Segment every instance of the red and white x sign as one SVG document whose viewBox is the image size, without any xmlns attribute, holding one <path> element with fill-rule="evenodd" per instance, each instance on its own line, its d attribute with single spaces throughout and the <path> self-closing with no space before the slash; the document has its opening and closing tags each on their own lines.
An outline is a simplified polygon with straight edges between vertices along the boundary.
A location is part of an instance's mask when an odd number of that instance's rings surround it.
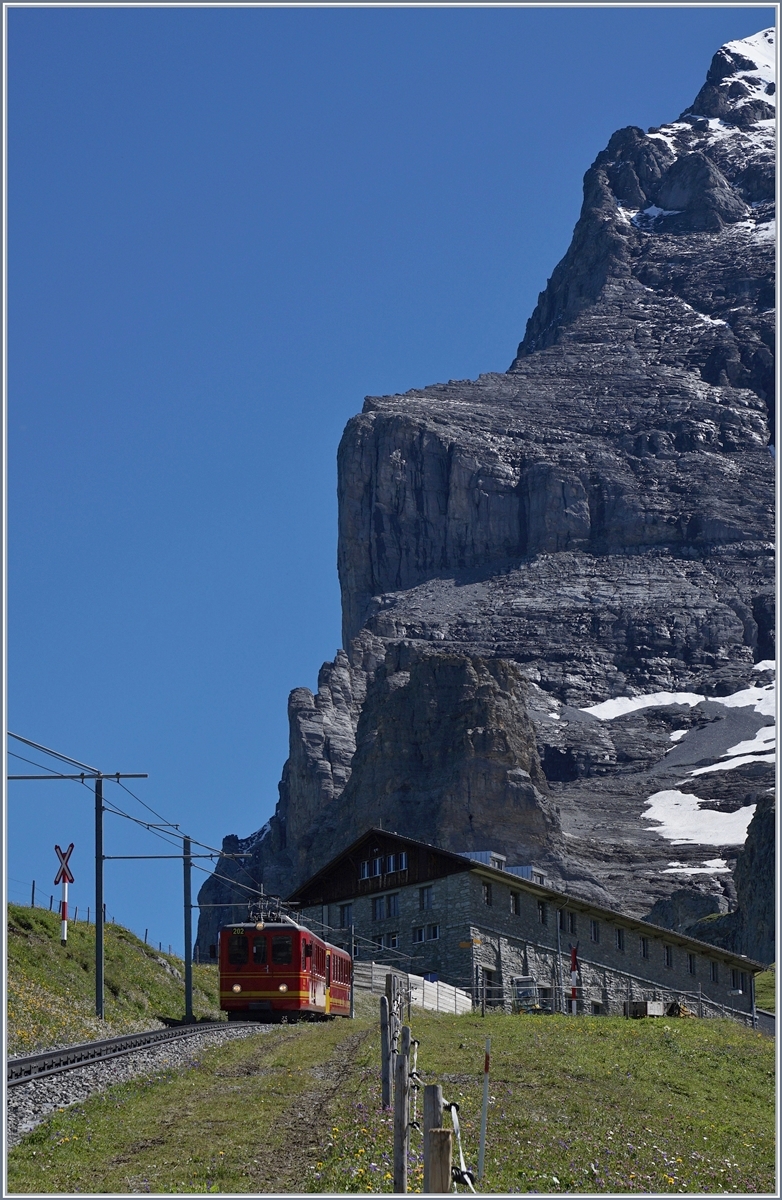
<svg viewBox="0 0 782 1200">
<path fill-rule="evenodd" d="M 61 864 L 54 881 L 55 885 L 59 884 L 64 880 L 68 883 L 74 883 L 74 877 L 68 865 L 69 858 L 74 848 L 74 844 L 72 842 L 64 852 L 59 845 L 55 845 L 55 850 Z"/>
</svg>

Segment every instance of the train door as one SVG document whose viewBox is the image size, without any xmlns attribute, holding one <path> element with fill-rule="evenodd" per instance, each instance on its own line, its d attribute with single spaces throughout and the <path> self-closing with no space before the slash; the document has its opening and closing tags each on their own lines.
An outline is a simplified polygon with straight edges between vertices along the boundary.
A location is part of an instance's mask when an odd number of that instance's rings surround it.
<svg viewBox="0 0 782 1200">
<path fill-rule="evenodd" d="M 325 972 L 326 976 L 325 987 L 325 1008 L 326 1014 L 330 1014 L 331 1010 L 331 952 L 327 949 L 326 954 Z"/>
</svg>

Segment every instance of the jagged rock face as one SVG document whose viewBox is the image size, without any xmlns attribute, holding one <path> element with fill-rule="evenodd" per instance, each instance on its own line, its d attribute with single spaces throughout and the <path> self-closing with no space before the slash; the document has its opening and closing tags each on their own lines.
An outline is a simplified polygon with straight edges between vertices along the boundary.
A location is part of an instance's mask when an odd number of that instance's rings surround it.
<svg viewBox="0 0 782 1200">
<path fill-rule="evenodd" d="M 380 826 L 454 850 L 495 848 L 521 857 L 513 861 L 530 862 L 549 855 L 559 830 L 554 807 L 540 789 L 547 789 L 526 704 L 528 685 L 518 665 L 499 659 L 487 660 L 420 650 L 405 642 L 390 646 L 384 663 L 374 675 L 358 725 L 356 750 L 351 778 L 340 801 L 336 841 L 349 841 L 362 826 Z M 496 813 L 503 811 L 502 829 L 498 831 Z"/>
<path fill-rule="evenodd" d="M 757 683 L 754 668 L 774 654 L 773 495 L 774 204 L 773 30 L 719 50 L 696 101 L 675 123 L 647 132 L 633 126 L 617 131 L 585 175 L 583 205 L 570 247 L 541 295 L 509 371 L 368 400 L 348 424 L 339 449 L 339 565 L 345 653 L 322 668 L 317 697 L 300 688 L 290 696 L 291 746 L 274 819 L 253 845 L 253 869 L 269 890 L 288 892 L 365 828 L 378 821 L 446 847 L 502 850 L 517 860 L 546 857 L 548 876 L 590 898 L 642 915 L 683 887 L 718 912 L 737 903 L 731 866 L 750 862 L 735 826 L 681 846 L 649 822 L 649 796 L 687 794 L 687 804 L 714 808 L 734 820 L 762 800 L 771 768 L 762 755 L 705 776 L 743 738 L 760 737 L 771 719 L 765 709 L 723 708 L 716 701 Z M 584 709 L 609 698 L 650 692 L 699 694 L 702 702 L 664 703 L 605 722 Z M 744 954 L 752 921 L 729 914 L 705 922 L 734 921 Z M 766 903 L 745 883 L 741 893 L 754 914 Z"/>
<path fill-rule="evenodd" d="M 738 906 L 734 912 L 726 912 L 724 902 L 688 888 L 677 890 L 667 899 L 657 902 L 647 916 L 650 921 L 747 956 L 765 964 L 775 961 L 775 804 L 770 796 L 761 798 L 748 829 L 746 843 L 736 859 L 735 878 Z"/>
</svg>

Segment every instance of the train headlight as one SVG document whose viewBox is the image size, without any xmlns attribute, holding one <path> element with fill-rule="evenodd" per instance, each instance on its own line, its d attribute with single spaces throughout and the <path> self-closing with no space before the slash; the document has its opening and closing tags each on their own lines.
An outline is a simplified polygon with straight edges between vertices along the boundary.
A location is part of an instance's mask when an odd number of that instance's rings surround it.
<svg viewBox="0 0 782 1200">
<path fill-rule="evenodd" d="M 281 983 L 278 990 L 281 992 L 287 992 L 288 988 L 288 985 L 284 983 Z"/>
<path fill-rule="evenodd" d="M 264 924 L 262 921 L 258 921 L 255 926 L 256 930 L 261 931 L 264 929 Z"/>
<path fill-rule="evenodd" d="M 234 993 L 238 993 L 241 992 L 241 985 L 237 983 L 233 985 L 232 989 Z"/>
</svg>

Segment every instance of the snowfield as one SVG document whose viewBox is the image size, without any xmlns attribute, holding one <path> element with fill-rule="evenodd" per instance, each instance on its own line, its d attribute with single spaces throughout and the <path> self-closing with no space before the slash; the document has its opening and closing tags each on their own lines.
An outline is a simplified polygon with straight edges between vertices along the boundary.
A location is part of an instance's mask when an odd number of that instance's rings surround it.
<svg viewBox="0 0 782 1200">
<path fill-rule="evenodd" d="M 645 820 L 656 822 L 658 826 L 654 831 L 673 843 L 716 846 L 743 845 L 746 839 L 748 827 L 757 805 L 746 806 L 733 813 L 725 813 L 700 807 L 703 802 L 698 796 L 673 789 L 656 792 L 647 800 L 647 810 L 643 815 Z"/>
</svg>

